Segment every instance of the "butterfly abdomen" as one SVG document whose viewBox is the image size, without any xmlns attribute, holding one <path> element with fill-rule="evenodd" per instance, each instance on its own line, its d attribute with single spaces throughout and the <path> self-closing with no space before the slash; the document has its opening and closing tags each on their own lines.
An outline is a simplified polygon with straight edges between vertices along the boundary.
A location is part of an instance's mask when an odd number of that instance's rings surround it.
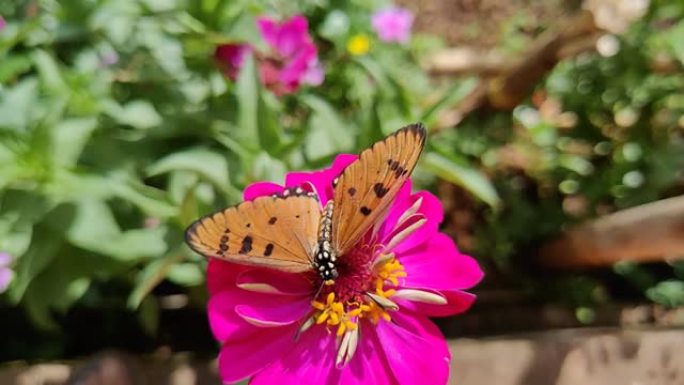
<svg viewBox="0 0 684 385">
<path fill-rule="evenodd" d="M 313 261 L 314 267 L 323 281 L 330 282 L 336 278 L 337 278 L 338 274 L 336 267 L 336 262 L 337 256 L 335 251 L 331 246 L 331 234 L 333 205 L 333 201 L 331 200 L 326 205 L 320 221 L 318 239 Z"/>
</svg>

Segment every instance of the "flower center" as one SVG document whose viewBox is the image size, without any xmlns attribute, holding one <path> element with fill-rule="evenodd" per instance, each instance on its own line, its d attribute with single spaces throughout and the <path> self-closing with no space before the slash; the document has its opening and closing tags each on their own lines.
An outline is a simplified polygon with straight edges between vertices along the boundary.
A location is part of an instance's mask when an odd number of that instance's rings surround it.
<svg viewBox="0 0 684 385">
<path fill-rule="evenodd" d="M 324 324 L 331 328 L 337 328 L 336 335 L 341 336 L 348 330 L 356 330 L 360 319 L 365 318 L 376 324 L 382 319 L 389 321 L 391 317 L 389 311 L 398 309 L 397 305 L 389 298 L 396 293 L 396 288 L 399 284 L 399 279 L 406 276 L 403 265 L 395 258 L 393 253 L 378 255 L 372 251 L 384 249 L 381 245 L 370 246 L 366 245 L 355 248 L 342 258 L 338 267 L 339 275 L 334 285 L 324 286 L 320 293 L 312 302 L 312 306 L 315 310 L 312 317 L 316 324 Z"/>
</svg>

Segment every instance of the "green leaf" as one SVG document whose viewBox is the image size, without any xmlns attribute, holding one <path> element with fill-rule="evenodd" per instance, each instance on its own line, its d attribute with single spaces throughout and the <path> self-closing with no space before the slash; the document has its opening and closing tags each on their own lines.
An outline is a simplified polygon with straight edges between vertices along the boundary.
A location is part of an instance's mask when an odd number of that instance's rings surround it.
<svg viewBox="0 0 684 385">
<path fill-rule="evenodd" d="M 168 279 L 177 284 L 190 287 L 201 285 L 205 280 L 205 274 L 199 264 L 195 263 L 177 263 L 179 264 L 174 264 L 168 272 Z"/>
<path fill-rule="evenodd" d="M 76 215 L 73 222 L 67 231 L 67 239 L 74 245 L 84 249 L 100 253 L 124 261 L 132 261 L 143 258 L 159 256 L 165 252 L 167 247 L 164 238 L 166 231 L 163 227 L 152 229 L 135 229 L 122 232 L 115 220 L 108 205 L 101 201 L 91 199 L 78 202 L 77 206 Z"/>
<path fill-rule="evenodd" d="M 158 126 L 163 122 L 161 117 L 155 108 L 149 101 L 141 100 L 134 100 L 123 106 L 109 103 L 107 105 L 106 113 L 116 120 L 119 124 L 129 125 L 135 128 L 142 129 L 147 129 Z"/>
<path fill-rule="evenodd" d="M 496 209 L 500 204 L 500 199 L 490 180 L 481 172 L 473 168 L 457 162 L 434 152 L 431 152 L 424 155 L 422 165 L 424 169 L 449 182 L 462 186 L 478 198 Z"/>
<path fill-rule="evenodd" d="M 164 191 L 148 186 L 134 180 L 119 180 L 109 177 L 112 181 L 112 192 L 118 197 L 135 205 L 148 215 L 160 218 L 169 218 L 178 215 L 178 208 L 172 204 Z"/>
<path fill-rule="evenodd" d="M 38 106 L 38 81 L 34 76 L 22 81 L 13 87 L 0 93 L 0 126 L 17 130 L 26 130 L 33 117 Z"/>
<path fill-rule="evenodd" d="M 267 152 L 261 152 L 254 160 L 252 165 L 251 176 L 253 181 L 267 180 L 274 181 L 283 181 L 287 170 L 283 162 L 270 156 Z"/>
<path fill-rule="evenodd" d="M 261 87 L 255 63 L 252 55 L 248 55 L 237 79 L 237 87 L 236 91 L 238 102 L 238 123 L 239 130 L 235 133 L 240 144 L 247 148 L 265 149 L 275 155 L 282 146 L 282 133 L 269 105 L 265 101 L 261 91 Z"/>
<path fill-rule="evenodd" d="M 378 105 L 379 102 L 377 96 L 370 105 L 364 110 L 365 114 L 364 124 L 358 139 L 357 147 L 365 148 L 370 146 L 375 142 L 385 136 L 382 127 L 382 121 L 379 114 Z"/>
<path fill-rule="evenodd" d="M 27 289 L 36 276 L 38 276 L 50 263 L 54 259 L 56 254 L 62 243 L 58 235 L 48 230 L 44 227 L 40 227 L 35 230 L 35 239 L 40 239 L 40 242 L 32 242 L 27 252 L 22 255 L 15 266 L 15 270 L 16 276 L 9 292 L 11 301 L 15 303 L 22 299 Z"/>
<path fill-rule="evenodd" d="M 0 84 L 5 84 L 14 78 L 19 76 L 30 69 L 33 62 L 28 55 L 23 55 L 19 54 L 17 55 L 5 56 L 0 64 Z"/>
<path fill-rule="evenodd" d="M 252 55 L 247 55 L 244 60 L 243 66 L 238 77 L 236 87 L 236 94 L 239 106 L 238 111 L 238 124 L 239 130 L 236 130 L 235 134 L 239 142 L 245 147 L 258 147 L 259 141 L 259 84 L 255 64 Z"/>
<path fill-rule="evenodd" d="M 43 50 L 35 50 L 32 56 L 37 68 L 42 84 L 48 91 L 56 94 L 60 93 L 69 92 L 68 88 L 60 72 L 59 66 L 53 57 Z"/>
<path fill-rule="evenodd" d="M 75 118 L 71 119 L 66 119 L 58 123 L 52 130 L 52 142 L 53 146 L 52 153 L 54 161 L 58 164 L 65 167 L 71 167 L 75 166 L 92 132 L 97 126 L 97 120 L 94 118 Z"/>
<path fill-rule="evenodd" d="M 178 253 L 171 253 L 163 258 L 155 260 L 144 267 L 137 276 L 135 286 L 128 299 L 127 305 L 131 308 L 137 308 L 143 300 L 167 275 L 172 266 L 182 260 L 184 254 Z"/>
<path fill-rule="evenodd" d="M 478 80 L 474 78 L 470 78 L 460 82 L 457 82 L 447 90 L 441 98 L 425 110 L 418 120 L 429 127 L 435 123 L 440 112 L 445 109 L 455 106 L 459 102 L 473 90 L 478 84 Z"/>
<path fill-rule="evenodd" d="M 228 171 L 228 162 L 224 156 L 210 150 L 202 148 L 197 148 L 174 153 L 161 159 L 147 168 L 147 176 L 153 176 L 163 174 L 175 171 L 190 171 L 199 175 L 216 186 L 221 191 L 225 191 L 230 182 Z"/>
<path fill-rule="evenodd" d="M 301 98 L 302 102 L 309 106 L 312 110 L 312 114 L 308 122 L 309 128 L 309 134 L 306 138 L 305 149 L 306 156 L 310 159 L 315 160 L 331 156 L 338 153 L 351 150 L 353 143 L 353 130 L 349 124 L 345 124 L 332 106 L 322 99 L 312 95 L 306 95 Z"/>
<path fill-rule="evenodd" d="M 646 296 L 653 301 L 662 305 L 670 307 L 675 307 L 684 305 L 684 281 L 676 280 L 667 280 L 659 283 L 646 291 Z"/>
</svg>

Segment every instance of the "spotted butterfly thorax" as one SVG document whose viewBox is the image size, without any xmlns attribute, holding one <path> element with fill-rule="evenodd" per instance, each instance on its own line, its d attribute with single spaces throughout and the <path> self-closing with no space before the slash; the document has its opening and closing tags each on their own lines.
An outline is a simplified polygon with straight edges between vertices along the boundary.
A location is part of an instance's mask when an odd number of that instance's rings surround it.
<svg viewBox="0 0 684 385">
<path fill-rule="evenodd" d="M 338 276 L 338 264 L 344 261 L 345 254 L 361 240 L 364 235 L 383 219 L 401 187 L 409 178 L 424 147 L 426 132 L 422 123 L 404 127 L 360 153 L 358 158 L 343 170 L 333 183 L 333 198 L 322 205 L 313 187 L 308 185 L 285 188 L 282 192 L 269 196 L 262 196 L 205 216 L 192 223 L 186 231 L 186 241 L 193 250 L 203 255 L 242 264 L 266 267 L 293 273 L 315 271 L 322 281 L 331 285 Z"/>
</svg>

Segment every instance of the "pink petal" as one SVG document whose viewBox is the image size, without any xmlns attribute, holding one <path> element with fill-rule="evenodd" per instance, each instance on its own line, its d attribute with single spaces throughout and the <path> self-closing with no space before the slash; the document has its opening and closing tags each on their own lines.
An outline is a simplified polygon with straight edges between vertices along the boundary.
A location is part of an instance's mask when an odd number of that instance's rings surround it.
<svg viewBox="0 0 684 385">
<path fill-rule="evenodd" d="M 407 210 L 417 199 L 422 198 L 422 203 L 417 213 L 422 214 L 427 220 L 427 222 L 406 238 L 392 250 L 396 253 L 402 253 L 406 251 L 422 244 L 427 240 L 432 238 L 438 231 L 439 226 L 443 219 L 443 209 L 440 200 L 428 191 L 421 191 L 412 195 L 406 207 Z"/>
<path fill-rule="evenodd" d="M 278 326 L 277 324 L 288 324 L 295 321 L 287 318 L 303 318 L 306 312 L 310 309 L 309 296 L 277 296 L 243 290 L 235 287 L 223 289 L 223 290 L 210 296 L 207 306 L 207 311 L 211 328 L 217 340 L 224 342 L 235 339 L 259 330 L 257 326 Z M 260 320 L 265 322 L 259 324 Z"/>
<path fill-rule="evenodd" d="M 297 89 L 302 82 L 310 63 L 316 61 L 316 47 L 312 44 L 307 44 L 291 57 L 291 59 L 287 61 L 279 74 L 279 79 L 281 83 L 293 89 Z"/>
<path fill-rule="evenodd" d="M 207 268 L 207 285 L 210 296 L 223 290 L 227 290 L 234 289 L 236 280 L 239 274 L 246 270 L 252 268 L 247 266 L 241 265 L 210 257 Z"/>
<path fill-rule="evenodd" d="M 450 355 L 447 346 L 446 341 L 434 324 L 425 317 L 414 315 L 408 315 L 398 312 L 392 316 L 394 322 L 380 322 L 377 326 L 377 334 L 388 361 L 389 366 L 400 384 L 405 385 L 436 384 L 446 384 L 448 379 Z"/>
<path fill-rule="evenodd" d="M 257 291 L 262 290 L 272 294 L 291 295 L 313 295 L 313 290 L 310 282 L 304 275 L 300 274 L 287 273 L 269 269 L 255 268 L 251 268 L 240 273 L 236 280 L 236 285 L 246 290 Z"/>
<path fill-rule="evenodd" d="M 399 260 L 405 267 L 407 274 L 402 285 L 403 287 L 421 289 L 421 288 L 438 290 L 467 289 L 477 284 L 483 278 L 483 273 L 476 261 L 471 257 L 460 253 L 451 238 L 442 233 L 436 233 L 429 239 L 419 246 L 398 255 Z"/>
<path fill-rule="evenodd" d="M 222 379 L 224 383 L 233 383 L 253 375 L 290 350 L 294 344 L 293 336 L 298 326 L 293 324 L 292 326 L 286 327 L 267 329 L 261 329 L 259 333 L 252 334 L 240 340 L 236 340 L 222 346 L 218 361 L 219 371 Z"/>
<path fill-rule="evenodd" d="M 317 326 L 303 333 L 294 347 L 286 352 L 279 358 L 254 376 L 249 385 L 296 384 L 339 384 L 340 371 L 335 368 L 336 349 L 335 344 L 335 334 L 329 332 L 325 327 Z"/>
<path fill-rule="evenodd" d="M 475 300 L 476 295 L 458 290 L 442 290 L 438 292 L 447 299 L 447 303 L 442 305 L 416 302 L 405 300 L 395 300 L 401 309 L 405 309 L 431 317 L 446 317 L 461 313 L 467 310 Z"/>
<path fill-rule="evenodd" d="M 7 266 L 12 263 L 13 258 L 11 254 L 4 252 L 0 252 L 0 267 Z"/>
<path fill-rule="evenodd" d="M 287 174 L 285 183 L 287 187 L 294 186 L 298 186 L 308 182 L 312 183 L 322 203 L 325 204 L 333 195 L 332 181 L 340 175 L 346 167 L 358 158 L 358 155 L 344 154 L 339 154 L 334 160 L 331 167 L 319 171 L 307 172 L 295 172 Z"/>
<path fill-rule="evenodd" d="M 12 280 L 14 276 L 14 272 L 10 269 L 8 268 L 4 268 L 0 267 L 0 293 L 3 293 L 8 287 Z"/>
<path fill-rule="evenodd" d="M 378 338 L 374 325 L 362 323 L 361 335 L 355 356 L 351 360 L 347 366 L 341 369 L 340 384 L 351 385 L 362 385 L 366 384 L 383 385 L 394 385 L 399 383 L 394 376 L 385 356 L 381 342 Z"/>
<path fill-rule="evenodd" d="M 250 185 L 244 190 L 243 195 L 243 199 L 246 201 L 253 200 L 258 197 L 262 196 L 266 196 L 283 191 L 283 187 L 277 184 L 269 182 L 257 182 Z"/>
<path fill-rule="evenodd" d="M 287 301 L 272 303 L 260 304 L 248 303 L 235 306 L 235 312 L 247 322 L 254 325 L 264 327 L 276 327 L 288 325 L 304 319 L 312 310 L 310 297 L 306 296 L 301 296 L 297 301 Z"/>
<path fill-rule="evenodd" d="M 262 17 L 257 19 L 258 26 L 265 41 L 270 45 L 273 50 L 283 57 L 289 57 L 295 53 L 306 43 L 311 41 L 308 31 L 308 22 L 306 18 L 300 14 L 282 23 L 279 23 L 272 19 L 267 17 Z"/>
<path fill-rule="evenodd" d="M 372 25 L 380 40 L 388 42 L 397 42 L 406 43 L 410 38 L 411 29 L 413 22 L 413 15 L 409 10 L 398 7 L 391 7 L 375 12 L 372 17 Z"/>
<path fill-rule="evenodd" d="M 251 53 L 252 51 L 251 47 L 246 44 L 222 44 L 224 45 L 217 46 L 214 53 L 214 56 L 221 66 L 226 75 L 232 80 L 236 80 L 244 61 L 245 56 Z"/>
<path fill-rule="evenodd" d="M 316 86 L 321 85 L 323 82 L 325 77 L 325 73 L 323 68 L 321 64 L 316 60 L 313 64 L 309 62 L 309 65 L 303 77 L 302 82 L 309 85 Z"/>
<path fill-rule="evenodd" d="M 312 42 L 308 32 L 308 21 L 303 15 L 297 15 L 281 24 L 277 44 L 277 50 L 280 55 L 284 57 L 289 57 L 295 54 L 303 48 L 306 44 Z"/>
<path fill-rule="evenodd" d="M 395 198 L 394 202 L 389 209 L 385 219 L 382 223 L 378 232 L 379 239 L 383 239 L 389 235 L 396 225 L 398 220 L 404 213 L 416 200 L 411 197 L 412 182 L 409 178 L 400 189 Z"/>
<path fill-rule="evenodd" d="M 207 311 L 210 327 L 215 338 L 219 341 L 224 342 L 233 339 L 237 339 L 241 336 L 254 334 L 261 329 L 248 323 L 235 312 L 234 293 L 229 291 L 225 291 L 211 296 L 207 304 Z"/>
<path fill-rule="evenodd" d="M 268 17 L 260 17 L 256 20 L 259 30 L 260 28 L 262 38 L 272 47 L 276 47 L 277 46 L 279 30 L 279 25 L 275 20 Z"/>
</svg>

